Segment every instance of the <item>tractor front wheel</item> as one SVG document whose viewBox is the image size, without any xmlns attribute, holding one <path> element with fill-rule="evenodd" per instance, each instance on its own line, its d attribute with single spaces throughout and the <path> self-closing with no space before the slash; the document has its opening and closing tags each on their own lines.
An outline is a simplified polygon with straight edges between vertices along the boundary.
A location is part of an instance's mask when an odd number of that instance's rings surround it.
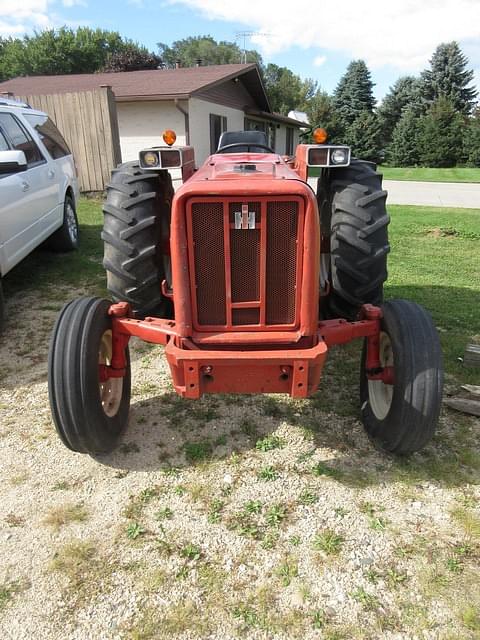
<svg viewBox="0 0 480 640">
<path fill-rule="evenodd" d="M 443 382 L 442 354 L 438 334 L 430 315 L 420 306 L 407 300 L 392 300 L 383 305 L 380 339 L 380 366 L 393 368 L 393 384 L 387 384 L 380 380 L 369 380 L 366 371 L 366 343 L 364 346 L 361 365 L 360 392 L 362 420 L 368 435 L 381 449 L 397 454 L 410 454 L 423 448 L 433 436 L 437 424 L 441 406 Z"/>
<path fill-rule="evenodd" d="M 50 344 L 48 381 L 51 410 L 57 432 L 64 444 L 73 451 L 95 455 L 112 451 L 120 435 L 127 425 L 129 411 L 131 382 L 128 346 L 125 351 L 127 365 L 124 377 L 103 379 L 101 371 L 112 362 L 112 326 L 108 310 L 111 303 L 104 299 L 85 297 L 70 302 L 62 309 L 54 328 Z"/>
</svg>

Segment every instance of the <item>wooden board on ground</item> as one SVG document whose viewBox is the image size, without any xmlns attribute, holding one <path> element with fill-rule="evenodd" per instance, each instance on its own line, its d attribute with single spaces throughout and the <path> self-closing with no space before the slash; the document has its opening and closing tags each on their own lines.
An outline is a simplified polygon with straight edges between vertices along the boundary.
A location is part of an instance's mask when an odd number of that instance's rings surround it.
<svg viewBox="0 0 480 640">
<path fill-rule="evenodd" d="M 458 411 L 472 415 L 476 416 L 480 416 L 480 400 L 474 400 L 463 398 L 447 398 L 443 401 L 447 406 Z"/>
<path fill-rule="evenodd" d="M 478 385 L 474 385 L 464 384 L 466 385 L 462 385 L 461 389 L 466 391 L 471 394 L 476 396 L 480 396 L 480 386 Z"/>
<path fill-rule="evenodd" d="M 480 367 L 480 345 L 472 344 L 466 346 L 463 362 L 464 366 L 476 367 Z"/>
</svg>

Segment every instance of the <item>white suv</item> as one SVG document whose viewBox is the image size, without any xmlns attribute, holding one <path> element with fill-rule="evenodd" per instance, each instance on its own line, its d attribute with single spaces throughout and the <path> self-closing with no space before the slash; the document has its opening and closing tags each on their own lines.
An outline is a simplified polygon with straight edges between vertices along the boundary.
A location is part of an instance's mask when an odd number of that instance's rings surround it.
<svg viewBox="0 0 480 640">
<path fill-rule="evenodd" d="M 4 313 L 1 278 L 28 254 L 48 238 L 52 250 L 69 251 L 78 248 L 78 223 L 75 208 L 75 203 L 79 195 L 75 164 L 71 152 L 62 136 L 46 113 L 32 109 L 27 105 L 0 97 L 0 330 Z"/>
</svg>

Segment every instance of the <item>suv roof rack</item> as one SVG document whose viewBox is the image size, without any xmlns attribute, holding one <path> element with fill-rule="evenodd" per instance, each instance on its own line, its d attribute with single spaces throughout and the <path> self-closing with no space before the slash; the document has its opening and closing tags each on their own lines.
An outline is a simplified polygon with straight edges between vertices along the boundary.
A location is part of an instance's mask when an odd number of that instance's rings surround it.
<svg viewBox="0 0 480 640">
<path fill-rule="evenodd" d="M 0 96 L 0 105 L 24 108 L 31 108 L 31 107 L 28 103 L 21 101 L 20 101 L 13 99 Z"/>
</svg>

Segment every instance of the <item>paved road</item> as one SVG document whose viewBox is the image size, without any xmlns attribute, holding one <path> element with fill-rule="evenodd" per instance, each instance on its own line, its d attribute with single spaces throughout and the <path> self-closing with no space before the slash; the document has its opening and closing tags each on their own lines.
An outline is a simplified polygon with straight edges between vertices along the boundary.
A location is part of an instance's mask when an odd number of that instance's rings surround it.
<svg viewBox="0 0 480 640">
<path fill-rule="evenodd" d="M 480 208 L 480 184 L 462 183 L 446 183 L 405 181 L 383 180 L 383 188 L 388 191 L 388 197 L 387 202 L 390 204 L 404 204 L 449 207 L 472 208 Z"/>
</svg>

